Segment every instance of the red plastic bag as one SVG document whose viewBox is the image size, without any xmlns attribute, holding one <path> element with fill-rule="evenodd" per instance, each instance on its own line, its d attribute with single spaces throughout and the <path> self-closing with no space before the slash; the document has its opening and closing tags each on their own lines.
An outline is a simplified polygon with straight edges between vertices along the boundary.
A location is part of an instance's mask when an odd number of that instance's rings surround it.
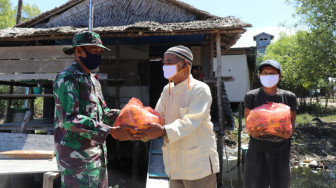
<svg viewBox="0 0 336 188">
<path fill-rule="evenodd" d="M 246 131 L 250 128 L 254 129 L 256 126 L 259 131 L 263 126 L 267 126 L 266 132 L 271 135 L 278 136 L 282 137 L 276 133 L 275 128 L 280 127 L 281 131 L 284 124 L 286 131 L 290 131 L 292 129 L 291 118 L 291 114 L 290 107 L 284 104 L 280 103 L 267 103 L 253 109 L 248 116 L 246 120 Z"/>
<path fill-rule="evenodd" d="M 129 101 L 122 109 L 120 113 L 115 122 L 114 127 L 116 127 L 125 124 L 135 127 L 139 129 L 146 129 L 150 128 L 145 124 L 153 123 L 157 123 L 161 125 L 165 125 L 163 119 L 160 115 L 160 114 L 150 107 L 144 107 L 142 103 L 138 99 L 133 97 Z M 136 132 L 137 131 L 131 130 L 128 131 L 132 134 L 135 134 Z"/>
</svg>

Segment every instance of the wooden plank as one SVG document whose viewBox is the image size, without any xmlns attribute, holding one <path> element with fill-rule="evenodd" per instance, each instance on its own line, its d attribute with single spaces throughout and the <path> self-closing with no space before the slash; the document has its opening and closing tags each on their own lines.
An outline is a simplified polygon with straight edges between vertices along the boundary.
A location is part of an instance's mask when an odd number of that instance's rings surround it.
<svg viewBox="0 0 336 188">
<path fill-rule="evenodd" d="M 4 81 L 15 80 L 54 80 L 57 74 L 58 73 L 50 73 L 46 74 L 0 74 L 0 80 Z M 108 77 L 106 73 L 97 73 L 99 79 L 102 80 L 107 79 Z"/>
<path fill-rule="evenodd" d="M 30 111 L 26 111 L 22 124 L 21 123 L 20 133 L 24 133 L 24 132 L 26 129 L 28 123 L 30 119 L 32 113 Z"/>
<path fill-rule="evenodd" d="M 53 97 L 53 94 L 0 94 L 0 99 L 8 98 L 19 99 L 26 99 L 40 97 Z"/>
<path fill-rule="evenodd" d="M 53 135 L 38 135 L 28 134 L 6 133 L 0 133 L 0 151 L 26 150 L 42 150 L 52 152 L 55 150 L 54 137 Z M 56 159 L 54 156 L 51 160 L 41 159 L 23 159 L 25 160 L 17 159 L 0 159 L 0 174 L 13 174 L 34 173 L 57 172 L 59 172 L 57 165 Z"/>
<path fill-rule="evenodd" d="M 54 131 L 53 123 L 49 125 L 33 126 L 28 126 L 26 129 L 26 131 L 40 130 L 49 131 Z M 4 126 L 0 125 L 0 130 L 8 130 L 18 132 L 20 131 L 20 127 L 18 126 Z"/>
<path fill-rule="evenodd" d="M 120 45 L 120 52 L 119 56 L 120 60 L 148 60 L 149 58 L 149 49 L 148 45 L 142 45 L 144 46 L 136 45 Z M 116 45 L 107 45 L 105 46 L 111 49 L 111 51 L 107 51 L 102 54 L 102 58 L 105 59 L 117 59 L 118 54 L 117 53 L 118 49 L 117 49 Z"/>
<path fill-rule="evenodd" d="M 24 150 L 38 150 L 53 151 L 55 150 L 54 137 L 53 135 L 43 135 L 29 134 L 9 133 L 1 133 L 0 131 L 0 151 Z"/>
<path fill-rule="evenodd" d="M 31 87 L 38 87 L 38 82 L 40 81 L 33 81 L 29 82 L 23 81 L 19 82 L 21 81 L 0 81 L 0 85 L 10 85 L 14 86 Z M 45 87 L 49 87 L 51 88 L 52 83 L 51 79 L 50 81 L 44 80 L 42 84 L 44 88 Z"/>
<path fill-rule="evenodd" d="M 53 131 L 54 129 L 54 123 L 53 119 L 34 119 L 29 121 L 25 129 L 25 130 L 30 131 L 34 130 L 38 130 Z M 0 130 L 6 130 L 19 131 L 21 127 L 22 126 L 20 122 L 11 122 L 13 123 L 8 123 L 0 124 Z"/>
<path fill-rule="evenodd" d="M 230 49 L 221 55 L 226 55 L 239 54 L 239 55 L 242 54 L 246 54 L 246 49 L 239 49 L 241 48 L 233 49 L 232 48 Z"/>
<path fill-rule="evenodd" d="M 31 46 L 11 47 L 0 47 L 0 59 L 29 59 L 33 58 L 40 59 L 53 57 L 51 58 L 73 58 L 73 55 L 65 55 L 62 49 L 65 47 L 70 47 L 67 45 L 55 45 L 53 46 Z"/>
<path fill-rule="evenodd" d="M 16 160 L 10 159 L 0 159 L 0 173 L 1 175 L 6 174 L 23 174 L 36 173 L 55 172 L 59 172 L 57 165 L 56 159 L 55 157 L 51 160 L 46 160 L 36 159 L 32 160 L 24 159 L 26 160 L 20 159 L 14 159 Z"/>
<path fill-rule="evenodd" d="M 45 174 L 44 172 L 43 181 L 43 188 L 53 188 L 53 186 L 54 180 L 60 176 L 60 173 L 56 172 L 58 173 L 52 172 L 46 172 Z"/>
<path fill-rule="evenodd" d="M 8 151 L 0 152 L 0 159 L 52 159 L 54 156 L 54 151 L 35 150 L 34 150 L 11 150 L 13 151 Z"/>
<path fill-rule="evenodd" d="M 47 74 L 1 74 L 0 76 L 0 80 L 4 81 L 15 80 L 54 80 L 57 74 L 55 73 L 49 73 Z"/>
<path fill-rule="evenodd" d="M 72 64 L 73 60 L 74 59 L 46 59 L 36 60 L 27 59 L 23 60 L 0 60 L 1 72 L 4 73 L 24 72 L 28 73 L 29 72 L 35 73 L 34 72 L 38 73 L 43 72 L 53 73 L 51 72 L 59 72 L 61 71 Z"/>
</svg>

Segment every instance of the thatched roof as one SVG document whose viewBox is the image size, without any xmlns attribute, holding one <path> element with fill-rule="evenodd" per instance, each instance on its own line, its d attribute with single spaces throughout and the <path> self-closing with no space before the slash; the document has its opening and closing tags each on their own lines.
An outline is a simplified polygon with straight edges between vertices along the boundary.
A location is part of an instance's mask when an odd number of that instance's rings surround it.
<svg viewBox="0 0 336 188">
<path fill-rule="evenodd" d="M 160 23 L 187 22 L 197 20 L 203 20 L 211 18 L 219 18 L 204 11 L 199 10 L 185 3 L 175 0 L 95 0 L 94 13 L 94 27 L 119 26 L 133 24 L 137 22 L 148 21 L 154 21 Z M 69 0 L 66 4 L 44 13 L 36 17 L 29 21 L 16 25 L 16 27 L 25 27 L 46 28 L 66 26 L 81 27 L 87 27 L 88 23 L 89 0 Z"/>
<path fill-rule="evenodd" d="M 183 35 L 185 34 L 212 33 L 216 30 L 220 30 L 224 33 L 230 33 L 241 34 L 245 32 L 244 27 L 248 27 L 251 25 L 240 21 L 239 19 L 232 17 L 225 17 L 225 18 L 202 20 L 204 21 L 195 21 L 180 23 L 172 23 L 162 24 L 155 22 L 139 22 L 134 24 L 121 26 L 106 27 L 102 27 L 94 28 L 93 31 L 100 33 L 102 37 L 107 36 L 133 37 L 138 36 L 169 35 L 176 35 L 180 34 Z M 29 39 L 34 40 L 59 39 L 72 38 L 74 34 L 80 31 L 87 30 L 87 28 L 63 27 L 59 27 L 55 28 L 8 28 L 0 31 L 0 41 L 20 41 Z"/>
<path fill-rule="evenodd" d="M 174 0 L 95 0 L 94 19 L 94 25 L 93 30 L 101 35 L 102 38 L 107 37 L 132 37 L 165 35 L 212 34 L 216 32 L 221 32 L 221 44 L 223 49 L 227 49 L 235 43 L 245 31 L 244 27 L 251 27 L 251 25 L 243 22 L 239 19 L 234 17 L 229 17 L 221 18 L 195 8 L 187 4 Z M 70 0 L 65 4 L 50 11 L 46 12 L 31 20 L 24 23 L 19 24 L 15 27 L 6 29 L 0 31 L 0 42 L 46 40 L 67 39 L 71 39 L 76 32 L 87 30 L 88 20 L 88 9 L 89 0 Z"/>
</svg>

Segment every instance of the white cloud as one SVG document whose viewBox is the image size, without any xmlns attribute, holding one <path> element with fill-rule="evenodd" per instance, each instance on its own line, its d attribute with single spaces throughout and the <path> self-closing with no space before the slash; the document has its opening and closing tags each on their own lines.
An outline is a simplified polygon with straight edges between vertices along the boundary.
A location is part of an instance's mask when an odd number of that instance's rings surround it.
<svg viewBox="0 0 336 188">
<path fill-rule="evenodd" d="M 233 47 L 245 47 L 256 46 L 256 41 L 253 40 L 253 36 L 257 35 L 260 33 L 264 32 L 270 34 L 274 36 L 274 39 L 271 41 L 273 42 L 279 39 L 279 36 L 280 32 L 284 32 L 287 34 L 293 34 L 298 30 L 294 28 L 280 27 L 265 27 L 263 28 L 247 28 L 247 30 L 241 37 Z"/>
</svg>

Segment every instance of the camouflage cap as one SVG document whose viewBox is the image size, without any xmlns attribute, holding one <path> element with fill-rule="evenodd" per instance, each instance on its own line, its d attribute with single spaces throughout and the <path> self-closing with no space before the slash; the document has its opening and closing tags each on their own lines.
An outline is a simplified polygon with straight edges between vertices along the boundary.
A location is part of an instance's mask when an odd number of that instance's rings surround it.
<svg viewBox="0 0 336 188">
<path fill-rule="evenodd" d="M 73 53 L 74 53 L 74 48 L 80 46 L 98 46 L 102 48 L 104 52 L 106 50 L 110 50 L 110 49 L 102 45 L 102 42 L 100 38 L 99 34 L 96 33 L 92 31 L 83 31 L 85 32 L 81 32 L 74 35 L 72 43 L 72 47 L 67 47 L 63 48 L 64 53 L 69 55 Z"/>
</svg>

